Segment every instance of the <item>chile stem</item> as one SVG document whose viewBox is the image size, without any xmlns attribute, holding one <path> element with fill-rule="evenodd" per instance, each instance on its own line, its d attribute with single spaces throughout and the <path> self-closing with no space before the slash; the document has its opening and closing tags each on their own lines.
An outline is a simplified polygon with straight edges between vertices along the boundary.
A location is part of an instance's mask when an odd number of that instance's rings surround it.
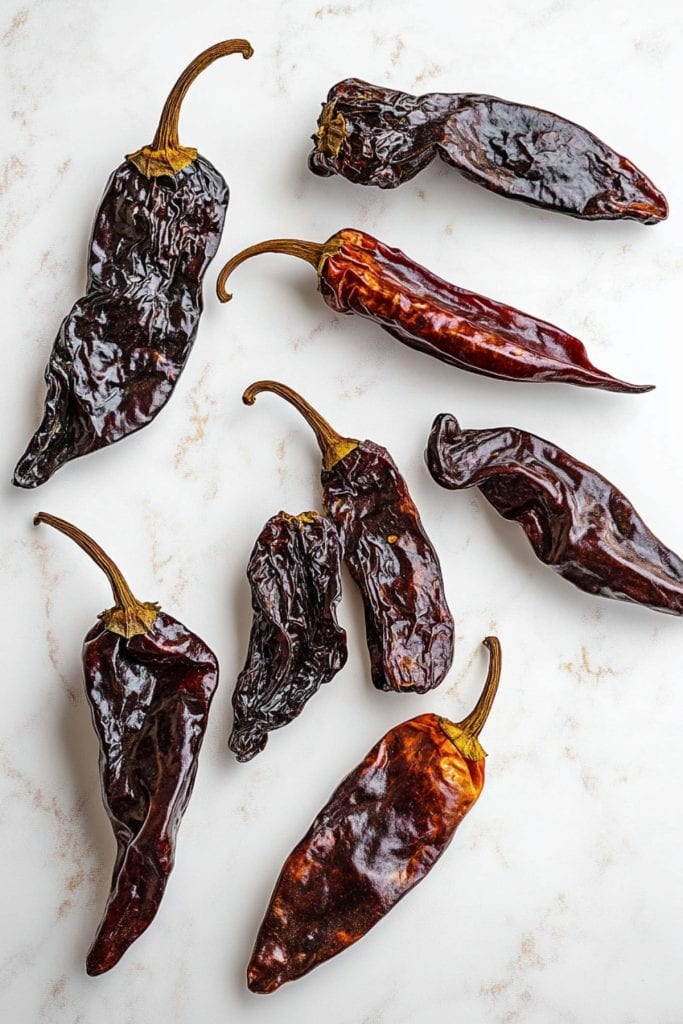
<svg viewBox="0 0 683 1024">
<path fill-rule="evenodd" d="M 89 536 L 71 523 L 47 513 L 41 512 L 34 516 L 34 526 L 43 523 L 49 525 L 67 536 L 80 546 L 106 575 L 110 583 L 116 607 L 101 614 L 106 628 L 128 638 L 148 632 L 159 611 L 159 605 L 146 602 L 141 602 L 136 599 L 122 574 L 116 565 L 97 543 Z"/>
<path fill-rule="evenodd" d="M 240 52 L 244 59 L 249 59 L 253 54 L 253 48 L 246 39 L 233 39 L 220 42 L 206 49 L 195 58 L 182 73 L 173 87 L 165 103 L 151 148 L 155 150 L 162 149 L 176 149 L 180 148 L 178 129 L 180 109 L 184 98 L 191 84 L 216 59 Z"/>
<path fill-rule="evenodd" d="M 497 692 L 501 673 L 502 661 L 501 646 L 497 637 L 489 636 L 484 639 L 483 644 L 488 648 L 490 659 L 487 677 L 481 695 L 475 707 L 466 718 L 457 724 L 465 732 L 474 738 L 478 737 L 487 719 Z"/>
<path fill-rule="evenodd" d="M 489 636 L 482 641 L 489 651 L 489 667 L 487 677 L 481 694 L 473 710 L 460 723 L 454 723 L 442 718 L 441 727 L 461 753 L 470 760 L 479 760 L 486 756 L 478 737 L 487 719 L 497 692 L 501 673 L 502 657 L 500 642 L 497 637 Z"/>
<path fill-rule="evenodd" d="M 271 239 L 246 248 L 231 258 L 224 266 L 219 275 L 216 287 L 217 295 L 221 302 L 229 302 L 232 298 L 232 294 L 227 292 L 226 285 L 228 278 L 234 269 L 246 260 L 253 256 L 265 253 L 279 253 L 294 256 L 304 260 L 313 266 L 319 274 L 321 260 L 325 254 L 328 243 L 317 243 L 294 239 Z"/>
<path fill-rule="evenodd" d="M 172 177 L 196 160 L 198 155 L 195 148 L 180 146 L 178 128 L 181 105 L 190 86 L 200 73 L 218 58 L 240 52 L 245 59 L 252 57 L 253 49 L 247 40 L 235 39 L 221 42 L 209 47 L 195 58 L 182 73 L 173 87 L 164 105 L 152 144 L 128 155 L 127 159 L 144 175 L 151 178 L 166 176 Z"/>
<path fill-rule="evenodd" d="M 251 384 L 243 393 L 242 400 L 247 405 L 253 405 L 258 394 L 262 392 L 272 392 L 284 399 L 297 409 L 314 432 L 323 458 L 323 465 L 326 470 L 330 469 L 347 454 L 357 448 L 360 442 L 351 438 L 344 437 L 334 430 L 330 424 L 299 394 L 284 384 L 270 380 L 263 380 Z"/>
</svg>

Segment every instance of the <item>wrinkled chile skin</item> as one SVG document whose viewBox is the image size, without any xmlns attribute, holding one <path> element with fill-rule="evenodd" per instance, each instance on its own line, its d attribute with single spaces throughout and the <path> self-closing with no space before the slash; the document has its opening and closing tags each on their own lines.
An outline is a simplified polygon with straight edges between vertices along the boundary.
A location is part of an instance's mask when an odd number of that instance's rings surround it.
<svg viewBox="0 0 683 1024">
<path fill-rule="evenodd" d="M 645 174 L 588 130 L 551 112 L 486 95 L 433 93 L 419 96 L 383 88 L 355 79 L 346 79 L 331 88 L 318 123 L 323 133 L 314 135 L 315 148 L 309 159 L 309 169 L 322 176 L 338 173 L 355 183 L 393 189 L 412 178 L 438 155 L 467 178 L 499 195 L 583 219 L 633 219 L 649 225 L 665 219 L 669 213 L 666 198 Z M 342 141 L 336 153 L 326 122 L 344 120 L 333 141 Z"/>
<path fill-rule="evenodd" d="M 112 968 L 155 918 L 174 862 L 177 832 L 193 788 L 211 701 L 218 681 L 218 660 L 204 642 L 173 618 L 160 611 L 149 633 L 128 639 L 107 630 L 101 622 L 94 626 L 84 640 L 83 661 L 86 694 L 100 745 L 100 771 L 103 800 L 118 844 L 108 903 L 86 961 L 87 974 L 98 975 Z"/>
<path fill-rule="evenodd" d="M 360 939 L 404 896 L 425 877 L 451 841 L 460 822 L 479 797 L 484 784 L 485 761 L 465 759 L 441 729 L 439 716 L 426 713 L 391 729 L 343 781 L 284 864 L 261 925 L 247 971 L 248 986 L 253 992 L 270 993 L 284 983 L 302 976 Z"/>
<path fill-rule="evenodd" d="M 344 559 L 362 595 L 372 680 L 375 687 L 382 690 L 425 692 L 439 685 L 450 668 L 454 645 L 454 625 L 447 601 L 438 557 L 425 531 L 406 484 L 389 453 L 383 447 L 366 440 L 339 460 L 330 470 L 322 470 L 323 504 L 339 533 Z"/>
<path fill-rule="evenodd" d="M 337 156 L 331 152 L 324 137 L 312 136 L 317 145 L 309 156 L 309 169 L 320 176 L 330 176 L 336 172 L 356 184 L 393 188 L 411 179 L 434 159 L 441 134 L 441 122 L 452 112 L 454 99 L 450 94 L 430 94 L 421 97 L 372 85 L 357 79 L 347 79 L 334 86 L 329 92 L 318 125 L 328 116 L 343 117 L 345 136 Z"/>
<path fill-rule="evenodd" d="M 307 701 L 344 666 L 347 657 L 346 632 L 338 625 L 336 609 L 341 597 L 341 546 L 334 528 L 324 517 L 308 513 L 305 520 L 299 520 L 282 512 L 268 520 L 254 546 L 247 569 L 252 595 L 253 620 L 246 663 L 238 678 L 232 698 L 235 723 L 228 744 L 240 762 L 250 760 L 266 746 L 269 731 L 286 725 L 301 713 Z"/>
<path fill-rule="evenodd" d="M 528 382 L 558 382 L 625 393 L 636 393 L 652 390 L 650 385 L 633 385 L 617 379 L 595 367 L 590 361 L 582 341 L 555 326 L 504 304 L 453 285 L 413 261 L 400 250 L 388 246 L 362 231 L 346 228 L 333 237 L 330 254 L 326 256 L 319 277 L 319 289 L 326 303 L 337 312 L 344 314 L 356 313 L 377 323 L 393 337 L 412 348 L 462 369 L 499 379 Z"/>
<path fill-rule="evenodd" d="M 669 216 L 667 200 L 648 177 L 627 158 L 619 154 L 586 129 L 551 112 L 485 95 L 461 94 L 453 115 L 443 122 L 439 156 L 470 180 L 502 196 L 587 220 L 630 219 L 654 225 Z"/>
<path fill-rule="evenodd" d="M 45 482 L 63 463 L 118 441 L 148 424 L 167 402 L 191 351 L 203 306 L 202 279 L 220 243 L 229 197 L 228 186 L 218 171 L 200 156 L 174 176 L 146 177 L 127 159 L 111 176 L 95 219 L 89 254 L 87 290 L 62 323 L 45 372 L 47 392 L 43 419 L 15 470 L 14 485 L 30 488 Z"/>
<path fill-rule="evenodd" d="M 454 416 L 442 413 L 434 421 L 425 455 L 429 471 L 437 483 L 450 490 L 476 486 L 501 516 L 519 523 L 539 559 L 577 587 L 589 593 L 646 605 L 654 610 L 683 616 L 683 561 L 651 532 L 625 496 L 600 474 L 550 442 L 520 429 L 462 430 Z"/>
</svg>

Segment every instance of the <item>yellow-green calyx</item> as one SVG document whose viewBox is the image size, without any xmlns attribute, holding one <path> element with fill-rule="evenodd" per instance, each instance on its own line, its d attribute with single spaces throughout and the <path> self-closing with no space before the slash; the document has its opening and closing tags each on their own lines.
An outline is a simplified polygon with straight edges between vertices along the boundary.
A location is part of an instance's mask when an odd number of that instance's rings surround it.
<svg viewBox="0 0 683 1024">
<path fill-rule="evenodd" d="M 41 512 L 34 517 L 34 524 L 46 523 L 67 536 L 80 546 L 102 570 L 110 581 L 115 601 L 115 606 L 101 613 L 100 618 L 107 630 L 129 639 L 149 632 L 160 610 L 159 604 L 149 602 L 140 602 L 134 596 L 117 566 L 92 538 L 70 523 L 57 517 Z"/>
<path fill-rule="evenodd" d="M 181 146 L 179 142 L 178 127 L 181 104 L 191 84 L 201 72 L 218 58 L 239 52 L 246 60 L 252 56 L 253 50 L 249 41 L 241 39 L 222 41 L 207 49 L 197 56 L 183 72 L 175 84 L 165 103 L 154 139 L 152 143 L 127 156 L 128 160 L 134 164 L 141 173 L 148 177 L 174 176 L 197 159 L 197 150 L 192 147 Z"/>
<path fill-rule="evenodd" d="M 479 741 L 478 737 L 488 717 L 497 691 L 501 673 L 502 659 L 500 643 L 496 637 L 488 636 L 483 641 L 489 652 L 489 667 L 486 681 L 479 699 L 475 707 L 465 719 L 458 723 L 454 723 L 444 718 L 439 719 L 441 728 L 461 754 L 470 761 L 477 761 L 486 757 L 486 753 Z"/>
<path fill-rule="evenodd" d="M 322 456 L 323 465 L 326 470 L 330 469 L 344 457 L 359 446 L 360 441 L 341 436 L 331 426 L 306 400 L 291 388 L 276 381 L 265 380 L 253 383 L 243 393 L 243 402 L 248 405 L 253 405 L 258 394 L 265 391 L 275 393 L 287 401 L 297 409 L 314 431 Z"/>
<path fill-rule="evenodd" d="M 337 156 L 346 137 L 346 124 L 342 113 L 335 113 L 335 107 L 333 101 L 325 104 L 318 123 L 316 146 L 322 152 L 326 152 L 336 157 Z"/>
<path fill-rule="evenodd" d="M 127 638 L 131 638 L 137 635 L 143 635 L 149 632 L 157 617 L 160 610 L 159 604 L 150 602 L 136 602 L 135 607 L 129 607 L 125 608 L 115 607 L 105 610 L 98 616 L 107 630 Z"/>
<path fill-rule="evenodd" d="M 134 153 L 127 155 L 127 159 L 135 165 L 139 171 L 147 177 L 174 176 L 197 159 L 198 153 L 196 148 L 180 146 L 154 149 L 150 146 L 145 146 Z"/>
</svg>

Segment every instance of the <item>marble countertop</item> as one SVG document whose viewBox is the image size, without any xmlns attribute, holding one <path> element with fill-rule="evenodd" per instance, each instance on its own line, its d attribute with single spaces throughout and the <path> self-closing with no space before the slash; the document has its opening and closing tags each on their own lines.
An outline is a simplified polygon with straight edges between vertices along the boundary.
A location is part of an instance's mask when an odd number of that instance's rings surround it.
<svg viewBox="0 0 683 1024">
<path fill-rule="evenodd" d="M 5 318 L 0 443 L 4 481 L 37 423 L 44 393 L 42 374 L 59 321 L 82 291 L 89 227 L 105 182 L 123 155 L 150 141 L 164 98 L 181 68 L 217 39 L 244 35 L 254 44 L 254 59 L 219 62 L 192 87 L 181 118 L 181 141 L 198 147 L 227 177 L 233 194 L 221 250 L 206 279 L 206 309 L 194 351 L 170 404 L 150 427 L 110 449 L 69 464 L 35 494 L 0 485 L 4 672 L 0 743 L 4 908 L 0 923 L 0 1015 L 10 1024 L 147 1024 L 232 1021 L 310 1024 L 434 1024 L 445 1019 L 490 1024 L 669 1024 L 682 1018 L 683 883 L 681 621 L 640 608 L 585 596 L 536 561 L 519 528 L 498 518 L 477 492 L 441 492 L 427 474 L 421 453 L 435 413 L 453 411 L 466 427 L 516 425 L 553 439 L 617 483 L 664 542 L 682 552 L 680 280 L 683 269 L 680 103 L 683 21 L 674 0 L 551 0 L 462 4 L 375 0 L 164 3 L 10 0 L 0 16 L 3 150 L 0 174 L 0 258 Z M 447 682 L 429 696 L 382 694 L 370 686 L 360 601 L 347 577 L 340 616 L 351 641 L 347 666 L 252 763 L 238 766 L 227 748 L 232 685 L 245 657 L 251 613 L 244 567 L 262 523 L 280 508 L 295 513 L 319 503 L 318 456 L 308 429 L 290 407 L 266 395 L 249 411 L 239 401 L 245 384 L 263 376 L 285 380 L 315 402 L 341 432 L 386 443 L 404 473 L 442 560 L 457 631 L 456 661 Z M 244 969 L 272 885 L 284 858 L 340 779 L 390 726 L 423 710 L 462 718 L 476 699 L 486 669 L 482 637 L 496 631 L 504 648 L 504 681 L 482 740 L 489 753 L 485 793 L 430 876 L 360 943 L 304 979 L 264 998 L 246 991 Z M 90 980 L 82 964 L 106 898 L 114 845 L 99 793 L 96 742 L 81 684 L 80 641 L 110 597 L 104 578 L 67 539 L 31 523 L 39 508 L 75 521 L 108 549 L 142 599 L 159 600 L 217 651 L 222 673 L 192 799 L 181 829 L 176 865 L 157 919 L 111 974 Z M 310 175 L 305 163 L 320 104 L 332 83 L 352 75 L 414 91 L 482 91 L 551 109 L 585 125 L 640 165 L 667 194 L 673 213 L 664 225 L 584 223 L 503 201 L 437 162 L 396 192 L 382 192 Z M 316 294 L 310 267 L 272 255 L 246 265 L 234 276 L 234 303 L 221 308 L 212 291 L 221 262 L 250 243 L 280 234 L 322 240 L 347 224 L 366 229 L 449 279 L 555 322 L 583 338 L 595 363 L 622 378 L 658 385 L 650 395 L 624 396 L 557 385 L 516 385 L 466 374 L 411 351 L 357 318 L 336 317 Z"/>
</svg>

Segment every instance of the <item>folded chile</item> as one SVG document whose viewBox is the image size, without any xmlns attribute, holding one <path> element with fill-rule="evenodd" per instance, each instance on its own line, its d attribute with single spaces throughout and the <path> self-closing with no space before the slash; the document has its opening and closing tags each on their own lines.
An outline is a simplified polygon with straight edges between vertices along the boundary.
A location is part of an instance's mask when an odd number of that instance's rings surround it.
<svg viewBox="0 0 683 1024">
<path fill-rule="evenodd" d="M 108 903 L 86 961 L 87 974 L 98 975 L 113 968 L 133 942 L 148 928 L 157 913 L 174 861 L 178 830 L 193 788 L 211 701 L 219 678 L 216 656 L 200 638 L 153 603 L 137 601 L 115 564 L 90 537 L 71 524 L 46 513 L 38 513 L 34 522 L 48 524 L 74 540 L 109 577 L 116 605 L 99 616 L 100 620 L 85 636 L 82 655 L 86 694 L 100 745 L 100 771 L 103 801 L 115 835 L 117 848 Z"/>
<path fill-rule="evenodd" d="M 202 279 L 220 243 L 229 197 L 228 187 L 220 172 L 194 149 L 179 145 L 178 118 L 183 97 L 198 74 L 216 59 L 237 52 L 248 58 L 253 51 L 246 39 L 221 42 L 201 53 L 178 79 L 164 107 L 152 145 L 129 155 L 111 176 L 97 212 L 90 247 L 86 296 L 78 300 L 60 327 L 45 373 L 47 392 L 43 419 L 15 470 L 13 484 L 30 489 L 43 483 L 65 462 L 113 443 L 147 425 L 166 404 L 186 363 L 196 335 L 203 304 Z"/>
<path fill-rule="evenodd" d="M 485 639 L 490 655 L 489 675 L 476 708 L 458 725 L 434 714 L 422 714 L 390 730 L 342 782 L 284 864 L 261 925 L 246 973 L 250 990 L 266 994 L 303 975 L 357 941 L 425 877 L 452 840 L 456 828 L 483 791 L 486 754 L 477 739 L 492 707 L 500 676 L 501 657 L 499 641 L 494 636 Z"/>
<path fill-rule="evenodd" d="M 477 487 L 499 514 L 520 524 L 539 559 L 582 590 L 589 593 L 639 603 L 661 612 L 683 615 L 683 560 L 658 540 L 620 490 L 594 470 L 549 441 L 517 428 L 463 430 L 454 416 L 442 413 L 434 420 L 425 455 L 429 471 L 437 483 L 450 490 Z"/>
<path fill-rule="evenodd" d="M 314 512 L 307 512 L 294 516 L 281 512 L 266 523 L 252 551 L 247 570 L 252 596 L 253 620 L 246 663 L 238 678 L 233 695 L 234 725 L 228 744 L 241 762 L 251 759 L 266 746 L 269 731 L 286 725 L 299 715 L 310 698 L 344 666 L 347 656 L 346 633 L 338 624 L 336 611 L 341 595 L 341 546 L 334 527 L 326 518 Z"/>
<path fill-rule="evenodd" d="M 344 559 L 363 598 L 372 681 L 377 689 L 424 692 L 438 686 L 450 668 L 453 656 L 454 627 L 447 601 L 438 557 L 426 533 L 405 482 L 388 451 L 375 443 L 340 436 L 298 393 L 276 381 L 259 381 L 246 388 L 242 400 L 251 406 L 260 392 L 271 391 L 294 405 L 314 431 L 323 457 L 322 483 L 324 507 L 339 534 Z"/>
<path fill-rule="evenodd" d="M 431 93 L 419 97 L 352 78 L 339 82 L 330 89 L 313 136 L 315 147 L 309 158 L 309 168 L 321 177 L 338 173 L 355 183 L 393 188 L 412 178 L 438 155 L 470 180 L 502 196 L 584 219 L 632 219 L 649 225 L 665 219 L 669 211 L 665 197 L 644 173 L 588 130 L 548 111 L 482 94 Z"/>
<path fill-rule="evenodd" d="M 450 284 L 408 258 L 401 250 L 389 247 L 362 231 L 345 228 L 322 244 L 291 239 L 273 239 L 254 245 L 237 254 L 222 268 L 217 285 L 218 297 L 225 302 L 231 298 L 226 289 L 228 277 L 241 262 L 260 253 L 277 252 L 300 257 L 316 268 L 320 293 L 331 308 L 342 314 L 356 313 L 378 324 L 398 341 L 447 363 L 472 372 L 511 381 L 566 383 L 618 392 L 637 393 L 651 390 L 651 386 L 625 383 L 593 366 L 581 341 L 561 329 L 504 304 Z"/>
</svg>

